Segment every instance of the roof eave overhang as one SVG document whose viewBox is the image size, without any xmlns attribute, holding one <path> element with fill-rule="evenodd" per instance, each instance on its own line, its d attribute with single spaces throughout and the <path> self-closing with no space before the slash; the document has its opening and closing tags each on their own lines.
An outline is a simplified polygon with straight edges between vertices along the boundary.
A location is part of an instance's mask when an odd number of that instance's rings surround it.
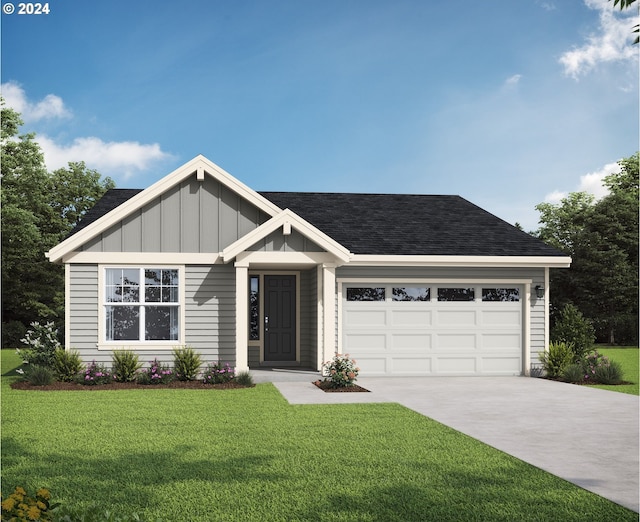
<svg viewBox="0 0 640 522">
<path fill-rule="evenodd" d="M 471 267 L 491 267 L 506 268 L 515 267 L 568 268 L 572 261 L 570 257 L 560 256 L 453 256 L 443 255 L 439 256 L 417 255 L 375 255 L 353 254 L 348 265 L 369 266 L 448 266 Z"/>
<path fill-rule="evenodd" d="M 192 160 L 183 165 L 103 216 L 80 231 L 55 246 L 44 255 L 52 262 L 60 263 L 66 255 L 78 249 L 85 243 L 94 238 L 134 212 L 148 204 L 174 186 L 195 173 L 198 180 L 204 179 L 204 174 L 210 175 L 225 186 L 250 202 L 268 215 L 273 216 L 281 212 L 280 208 L 238 180 L 202 155 L 198 155 Z"/>
</svg>

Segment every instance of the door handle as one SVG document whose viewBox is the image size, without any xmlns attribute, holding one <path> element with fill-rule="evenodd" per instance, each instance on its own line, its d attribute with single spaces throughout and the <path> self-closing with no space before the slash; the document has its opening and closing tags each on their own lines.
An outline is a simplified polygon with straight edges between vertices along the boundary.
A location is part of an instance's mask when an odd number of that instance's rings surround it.
<svg viewBox="0 0 640 522">
<path fill-rule="evenodd" d="M 264 320 L 265 324 L 265 332 L 268 332 L 269 317 L 267 316 L 266 315 Z"/>
</svg>

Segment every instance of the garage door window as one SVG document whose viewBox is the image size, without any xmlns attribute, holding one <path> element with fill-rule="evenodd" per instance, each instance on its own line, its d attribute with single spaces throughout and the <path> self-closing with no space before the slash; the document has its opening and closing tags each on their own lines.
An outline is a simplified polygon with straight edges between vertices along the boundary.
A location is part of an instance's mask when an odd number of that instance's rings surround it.
<svg viewBox="0 0 640 522">
<path fill-rule="evenodd" d="M 380 288 L 362 287 L 347 287 L 347 301 L 385 301 L 385 287 Z"/>
<path fill-rule="evenodd" d="M 412 287 L 393 287 L 393 301 L 430 301 L 430 288 L 426 287 L 410 286 Z"/>
<path fill-rule="evenodd" d="M 438 297 L 438 301 L 442 302 L 451 301 L 459 302 L 474 301 L 475 297 L 475 288 L 448 288 L 444 287 L 442 288 L 438 288 L 437 293 Z"/>
<path fill-rule="evenodd" d="M 482 288 L 482 302 L 516 302 L 520 300 L 519 289 L 517 288 Z"/>
</svg>

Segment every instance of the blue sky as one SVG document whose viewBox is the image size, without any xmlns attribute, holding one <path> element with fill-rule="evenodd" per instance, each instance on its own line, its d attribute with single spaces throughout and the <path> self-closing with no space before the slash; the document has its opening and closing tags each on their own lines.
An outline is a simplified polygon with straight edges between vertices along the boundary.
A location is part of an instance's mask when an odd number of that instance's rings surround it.
<svg viewBox="0 0 640 522">
<path fill-rule="evenodd" d="M 23 113 L 23 132 L 35 131 L 50 169 L 82 160 L 123 187 L 144 188 L 201 153 L 255 190 L 459 194 L 511 223 L 520 222 L 527 231 L 537 228 L 536 204 L 580 189 L 602 195 L 601 177 L 638 149 L 638 46 L 631 46 L 631 28 L 637 21 L 637 9 L 621 12 L 606 0 L 281 0 L 191 0 L 187 2 L 52 0 L 47 15 L 2 14 L 2 93 L 8 105 Z"/>
</svg>

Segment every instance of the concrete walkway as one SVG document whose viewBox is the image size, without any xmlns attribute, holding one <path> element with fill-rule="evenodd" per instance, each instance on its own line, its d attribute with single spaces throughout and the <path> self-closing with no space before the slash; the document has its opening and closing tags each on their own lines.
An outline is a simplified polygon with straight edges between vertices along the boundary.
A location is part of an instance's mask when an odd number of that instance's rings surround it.
<svg viewBox="0 0 640 522">
<path fill-rule="evenodd" d="M 257 381 L 271 380 L 291 404 L 320 404 L 396 402 L 544 470 L 635 511 L 639 512 L 639 431 L 639 397 L 621 393 L 527 377 L 440 377 L 430 378 L 392 377 L 359 379 L 358 383 L 372 393 L 324 393 L 310 382 L 319 376 L 314 372 L 287 373 L 271 379 L 264 378 Z"/>
</svg>

